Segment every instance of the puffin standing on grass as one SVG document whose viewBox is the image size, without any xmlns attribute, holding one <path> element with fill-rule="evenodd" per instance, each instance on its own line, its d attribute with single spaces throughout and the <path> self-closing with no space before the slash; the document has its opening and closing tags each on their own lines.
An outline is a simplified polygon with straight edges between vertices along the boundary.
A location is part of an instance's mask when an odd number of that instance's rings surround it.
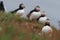
<svg viewBox="0 0 60 40">
<path fill-rule="evenodd" d="M 50 24 L 49 20 L 47 20 L 41 31 L 43 36 L 45 35 L 46 37 L 48 35 L 50 38 L 52 35 L 53 31 L 50 25 Z"/>
<path fill-rule="evenodd" d="M 16 13 L 16 15 L 20 15 L 20 16 L 24 15 L 25 11 L 25 6 L 22 2 L 19 6 L 19 8 L 13 11 L 10 12 L 12 13 Z"/>
<path fill-rule="evenodd" d="M 40 6 L 36 6 L 32 11 L 29 11 L 31 12 L 27 15 L 28 19 L 32 20 L 36 20 L 41 14 L 40 10 Z"/>
<path fill-rule="evenodd" d="M 5 10 L 4 6 L 3 1 L 0 1 L 0 12 L 5 12 Z"/>
</svg>

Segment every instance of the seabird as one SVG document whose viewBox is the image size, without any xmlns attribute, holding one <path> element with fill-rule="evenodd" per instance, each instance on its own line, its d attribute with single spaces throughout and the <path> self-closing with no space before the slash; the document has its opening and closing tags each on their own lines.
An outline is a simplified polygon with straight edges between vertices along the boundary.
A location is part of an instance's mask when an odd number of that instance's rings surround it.
<svg viewBox="0 0 60 40">
<path fill-rule="evenodd" d="M 15 11 L 11 11 L 11 13 L 16 13 L 16 15 L 20 15 L 20 16 L 24 15 L 25 11 L 25 6 L 22 2 L 19 6 L 19 8 L 14 10 Z"/>
<path fill-rule="evenodd" d="M 36 20 L 41 14 L 40 10 L 40 6 L 36 6 L 32 11 L 30 11 L 28 15 L 27 14 L 28 19 L 32 20 Z"/>
<path fill-rule="evenodd" d="M 5 10 L 4 6 L 3 1 L 0 1 L 0 12 L 5 12 Z"/>
<path fill-rule="evenodd" d="M 49 21 L 47 20 L 44 26 L 43 26 L 41 31 L 43 35 L 53 36 L 52 35 L 53 30 L 52 29 Z"/>
<path fill-rule="evenodd" d="M 48 20 L 49 20 L 44 12 L 43 14 L 42 12 L 41 17 L 40 15 L 37 19 L 38 22 L 45 23 L 47 19 Z"/>
</svg>

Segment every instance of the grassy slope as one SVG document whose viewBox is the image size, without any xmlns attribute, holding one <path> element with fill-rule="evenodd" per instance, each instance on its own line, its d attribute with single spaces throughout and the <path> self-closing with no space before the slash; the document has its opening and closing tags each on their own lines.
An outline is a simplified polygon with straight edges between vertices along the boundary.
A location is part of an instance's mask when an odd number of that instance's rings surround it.
<svg viewBox="0 0 60 40">
<path fill-rule="evenodd" d="M 53 28 L 53 37 L 52 38 L 46 37 L 48 38 L 44 38 L 40 35 L 37 34 L 40 32 L 43 25 L 44 24 L 39 23 L 35 21 L 25 20 L 27 19 L 19 18 L 20 17 L 13 15 L 15 14 L 6 14 L 0 13 L 0 40 L 60 40 L 60 31 L 57 31 L 57 30 Z"/>
</svg>

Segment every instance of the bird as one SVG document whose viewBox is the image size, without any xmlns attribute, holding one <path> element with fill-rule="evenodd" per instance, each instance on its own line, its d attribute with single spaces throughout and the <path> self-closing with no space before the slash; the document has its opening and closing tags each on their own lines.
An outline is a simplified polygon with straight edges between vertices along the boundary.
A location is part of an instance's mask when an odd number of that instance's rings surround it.
<svg viewBox="0 0 60 40">
<path fill-rule="evenodd" d="M 40 6 L 38 4 L 34 9 L 30 11 L 28 15 L 27 14 L 28 19 L 32 20 L 36 20 L 41 14 L 40 10 Z"/>
<path fill-rule="evenodd" d="M 42 12 L 41 17 L 40 15 L 37 19 L 37 21 L 41 23 L 45 23 L 47 19 L 48 21 L 49 19 L 44 12 L 43 14 Z"/>
<path fill-rule="evenodd" d="M 52 36 L 53 30 L 51 27 L 49 20 L 47 20 L 44 26 L 43 26 L 41 31 L 43 36 L 45 35 L 46 37 L 48 35 L 50 38 Z"/>
<path fill-rule="evenodd" d="M 3 1 L 0 1 L 0 12 L 5 12 L 5 10 L 4 6 Z"/>
<path fill-rule="evenodd" d="M 13 13 L 17 13 L 15 14 L 21 16 L 24 15 L 25 11 L 25 6 L 22 2 L 19 6 L 19 8 L 18 8 L 13 11 L 10 12 Z"/>
</svg>

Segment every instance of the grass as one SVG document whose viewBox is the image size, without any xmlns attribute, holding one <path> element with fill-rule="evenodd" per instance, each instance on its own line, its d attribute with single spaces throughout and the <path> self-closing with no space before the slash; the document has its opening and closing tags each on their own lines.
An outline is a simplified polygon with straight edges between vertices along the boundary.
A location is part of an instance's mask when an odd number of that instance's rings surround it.
<svg viewBox="0 0 60 40">
<path fill-rule="evenodd" d="M 20 16 L 15 16 L 15 14 L 10 14 L 12 13 L 7 14 L 3 13 L 0 13 L 0 40 L 60 40 L 60 31 L 57 31 L 54 27 L 53 30 L 53 37 L 49 39 L 50 38 L 44 38 L 40 35 L 37 34 L 40 32 L 43 25 L 44 24 L 39 23 L 35 21 L 26 20 L 26 19 L 18 17 Z"/>
</svg>

